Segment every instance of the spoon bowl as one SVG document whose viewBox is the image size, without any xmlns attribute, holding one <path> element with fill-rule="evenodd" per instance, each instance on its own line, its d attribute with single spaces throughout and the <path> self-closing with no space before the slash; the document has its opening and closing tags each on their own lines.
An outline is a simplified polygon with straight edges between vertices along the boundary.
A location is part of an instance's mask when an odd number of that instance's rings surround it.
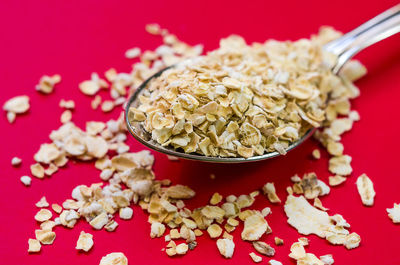
<svg viewBox="0 0 400 265">
<path fill-rule="evenodd" d="M 338 74 L 343 65 L 348 61 L 358 52 L 371 45 L 395 34 L 400 32 L 400 3 L 368 21 L 346 34 L 324 45 L 323 49 L 336 57 L 336 61 L 332 67 L 332 72 Z M 260 155 L 247 158 L 239 157 L 215 157 L 192 153 L 185 153 L 168 146 L 162 146 L 152 139 L 151 134 L 144 129 L 141 122 L 134 122 L 129 117 L 129 109 L 133 107 L 137 108 L 139 104 L 139 96 L 147 92 L 147 87 L 153 80 L 161 75 L 165 70 L 170 69 L 173 65 L 162 70 L 152 76 L 140 85 L 139 87 L 130 98 L 126 106 L 125 113 L 125 117 L 128 129 L 131 135 L 144 145 L 156 151 L 169 155 L 186 159 L 209 162 L 220 163 L 238 163 L 258 161 L 272 158 L 282 155 L 277 152 L 271 152 Z M 299 146 L 311 136 L 316 130 L 316 128 L 311 128 L 300 138 L 296 141 L 290 144 L 285 150 L 287 152 Z"/>
</svg>

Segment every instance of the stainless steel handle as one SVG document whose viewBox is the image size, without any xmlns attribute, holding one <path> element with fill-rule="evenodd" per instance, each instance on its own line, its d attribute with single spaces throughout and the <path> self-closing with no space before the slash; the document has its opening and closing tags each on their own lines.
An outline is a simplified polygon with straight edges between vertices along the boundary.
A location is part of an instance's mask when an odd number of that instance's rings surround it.
<svg viewBox="0 0 400 265">
<path fill-rule="evenodd" d="M 338 73 L 345 63 L 361 50 L 379 41 L 389 37 L 399 32 L 400 32 L 400 3 L 375 17 L 348 33 L 339 38 L 328 43 L 324 47 L 324 49 L 338 56 L 336 64 L 333 69 L 333 73 Z"/>
</svg>

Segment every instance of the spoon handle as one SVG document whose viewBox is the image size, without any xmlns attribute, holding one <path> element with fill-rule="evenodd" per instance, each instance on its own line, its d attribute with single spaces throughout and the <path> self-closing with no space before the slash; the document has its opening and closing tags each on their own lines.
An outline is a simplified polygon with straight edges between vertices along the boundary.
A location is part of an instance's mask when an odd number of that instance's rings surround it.
<svg viewBox="0 0 400 265">
<path fill-rule="evenodd" d="M 324 49 L 338 56 L 337 62 L 333 69 L 333 73 L 338 73 L 344 64 L 360 51 L 373 44 L 400 32 L 400 3 L 375 17 L 339 38 L 330 42 L 324 46 Z"/>
</svg>

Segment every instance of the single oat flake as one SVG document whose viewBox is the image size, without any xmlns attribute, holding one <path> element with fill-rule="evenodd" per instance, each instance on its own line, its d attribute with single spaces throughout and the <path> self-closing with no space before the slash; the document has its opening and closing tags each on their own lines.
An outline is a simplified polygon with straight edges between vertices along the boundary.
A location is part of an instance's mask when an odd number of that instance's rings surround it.
<svg viewBox="0 0 400 265">
<path fill-rule="evenodd" d="M 218 239 L 217 242 L 217 246 L 220 253 L 220 254 L 226 258 L 232 258 L 234 252 L 235 246 L 235 245 L 232 239 L 225 238 L 223 239 Z"/>
<path fill-rule="evenodd" d="M 82 250 L 86 252 L 87 252 L 92 248 L 94 243 L 93 240 L 93 235 L 89 233 L 84 233 L 86 232 L 82 231 L 81 232 L 78 239 L 76 247 L 77 250 Z"/>
<path fill-rule="evenodd" d="M 40 240 L 34 239 L 29 238 L 28 241 L 29 246 L 28 251 L 30 253 L 40 252 L 41 248 L 41 245 L 39 241 Z"/>
<path fill-rule="evenodd" d="M 393 208 L 387 208 L 387 212 L 389 217 L 393 222 L 394 223 L 400 223 L 400 203 L 398 204 L 394 203 L 394 204 Z"/>
<path fill-rule="evenodd" d="M 108 254 L 102 258 L 99 264 L 100 265 L 128 265 L 128 260 L 126 256 L 121 252 L 114 252 L 109 254 Z"/>
<path fill-rule="evenodd" d="M 322 238 L 324 238 L 333 244 L 338 244 L 343 245 L 347 248 L 353 248 L 358 246 L 361 240 L 356 233 L 349 234 L 349 231 L 347 230 L 350 226 L 343 218 L 342 216 L 338 214 L 330 216 L 325 212 L 314 207 L 302 196 L 297 197 L 290 194 L 287 198 L 284 208 L 286 214 L 288 218 L 288 223 L 298 230 L 298 232 L 304 235 L 315 234 Z"/>
<path fill-rule="evenodd" d="M 362 175 L 358 177 L 356 183 L 358 191 L 361 197 L 362 203 L 367 206 L 372 206 L 374 203 L 374 198 L 376 193 L 375 193 L 372 181 L 370 179 L 366 174 L 362 174 Z"/>
<path fill-rule="evenodd" d="M 252 252 L 250 253 L 249 254 L 249 255 L 253 261 L 253 262 L 258 263 L 262 261 L 262 257 L 261 257 L 257 255 L 253 252 Z"/>
</svg>

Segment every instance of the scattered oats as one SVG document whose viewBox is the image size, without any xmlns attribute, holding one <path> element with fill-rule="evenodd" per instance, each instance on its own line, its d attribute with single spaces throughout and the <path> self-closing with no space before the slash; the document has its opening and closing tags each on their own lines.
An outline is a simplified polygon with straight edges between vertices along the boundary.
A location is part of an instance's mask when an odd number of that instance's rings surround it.
<svg viewBox="0 0 400 265">
<path fill-rule="evenodd" d="M 253 261 L 253 262 L 258 263 L 262 261 L 262 257 L 261 257 L 257 255 L 253 252 L 252 252 L 250 253 L 249 254 L 249 255 Z"/>
<path fill-rule="evenodd" d="M 115 252 L 108 254 L 102 258 L 99 265 L 128 265 L 128 260 L 126 256 L 121 252 Z"/>
<path fill-rule="evenodd" d="M 196 237 L 202 236 L 203 234 L 203 232 L 201 230 L 197 229 L 195 229 L 194 232 Z"/>
<path fill-rule="evenodd" d="M 178 253 L 176 253 L 176 248 L 174 247 L 172 248 L 167 248 L 166 251 L 167 255 L 170 256 L 174 256 Z"/>
<path fill-rule="evenodd" d="M 332 157 L 329 161 L 329 171 L 335 174 L 343 176 L 350 175 L 352 171 L 352 168 L 350 164 L 352 159 L 350 156 L 346 155 L 341 155 L 343 156 Z"/>
<path fill-rule="evenodd" d="M 170 231 L 170 235 L 171 239 L 179 239 L 181 236 L 178 230 L 179 229 L 171 229 Z"/>
<path fill-rule="evenodd" d="M 188 249 L 188 245 L 186 243 L 182 243 L 178 245 L 177 245 L 175 249 L 176 249 L 176 253 L 179 255 L 183 255 L 187 253 Z"/>
<path fill-rule="evenodd" d="M 176 186 L 172 186 L 167 189 L 166 194 L 169 197 L 175 199 L 189 199 L 195 196 L 195 192 L 193 190 L 186 186 L 180 185 L 174 185 Z"/>
<path fill-rule="evenodd" d="M 210 204 L 215 205 L 221 202 L 223 198 L 223 196 L 218 193 L 214 193 L 212 196 L 212 198 L 210 200 Z"/>
<path fill-rule="evenodd" d="M 393 222 L 394 223 L 400 223 L 400 204 L 397 204 L 395 202 L 393 208 L 387 208 L 387 212 L 389 217 Z"/>
<path fill-rule="evenodd" d="M 119 210 L 119 215 L 121 219 L 128 220 L 132 218 L 133 214 L 133 209 L 129 207 L 124 207 Z"/>
<path fill-rule="evenodd" d="M 333 256 L 331 254 L 327 254 L 327 255 L 320 256 L 320 260 L 322 261 L 324 265 L 332 265 L 334 262 Z"/>
<path fill-rule="evenodd" d="M 293 185 L 293 189 L 294 193 L 299 194 L 304 194 L 304 196 L 308 199 L 313 199 L 319 196 L 322 196 L 327 194 L 330 192 L 330 188 L 322 181 L 318 179 L 316 174 L 313 172 L 308 173 L 304 174 L 303 178 L 298 182 Z"/>
<path fill-rule="evenodd" d="M 272 260 L 272 259 L 268 261 L 268 264 L 271 265 L 282 265 L 282 263 L 278 261 L 274 260 Z"/>
<path fill-rule="evenodd" d="M 151 23 L 153 24 L 147 24 L 145 27 L 146 31 L 151 34 L 154 35 L 159 35 L 161 33 L 161 29 L 159 25 L 155 23 Z"/>
<path fill-rule="evenodd" d="M 315 254 L 310 253 L 306 253 L 306 252 L 303 245 L 299 242 L 296 242 L 292 244 L 291 249 L 290 247 L 291 252 L 288 256 L 296 260 L 298 265 L 323 265 L 325 264 L 314 255 Z"/>
<path fill-rule="evenodd" d="M 274 241 L 275 245 L 279 246 L 284 244 L 284 242 L 281 238 L 277 237 L 274 237 Z"/>
<path fill-rule="evenodd" d="M 298 242 L 299 242 L 304 246 L 305 246 L 309 245 L 309 241 L 308 238 L 304 237 L 300 237 L 298 240 Z"/>
<path fill-rule="evenodd" d="M 273 248 L 268 244 L 264 242 L 258 241 L 256 241 L 252 243 L 255 250 L 259 253 L 266 256 L 274 256 L 275 254 L 275 249 Z"/>
<path fill-rule="evenodd" d="M 37 239 L 33 239 L 29 238 L 28 241 L 29 246 L 28 251 L 29 253 L 33 253 L 40 252 L 41 248 L 41 244 L 40 243 Z"/>
<path fill-rule="evenodd" d="M 40 243 L 44 244 L 45 245 L 52 244 L 54 241 L 56 236 L 55 232 L 53 232 L 50 230 L 42 230 L 36 229 L 35 232 L 36 239 L 40 241 Z"/>
<path fill-rule="evenodd" d="M 31 178 L 28 176 L 22 176 L 20 179 L 22 183 L 26 186 L 30 186 L 31 184 Z"/>
<path fill-rule="evenodd" d="M 241 236 L 243 240 L 254 241 L 258 240 L 267 230 L 268 226 L 267 222 L 261 214 L 261 213 L 256 211 L 251 215 L 246 218 L 244 222 L 244 228 L 241 234 Z"/>
<path fill-rule="evenodd" d="M 12 166 L 16 167 L 20 165 L 22 161 L 21 159 L 17 157 L 13 157 L 11 161 Z"/>
<path fill-rule="evenodd" d="M 52 230 L 55 225 L 56 227 L 56 223 L 54 221 L 48 220 L 43 222 L 40 225 L 40 229 L 45 230 Z"/>
<path fill-rule="evenodd" d="M 109 100 L 105 100 L 101 105 L 101 110 L 104 112 L 109 112 L 113 110 L 114 106 L 114 102 Z"/>
<path fill-rule="evenodd" d="M 129 49 L 125 53 L 125 57 L 129 59 L 133 59 L 139 57 L 141 53 L 141 49 L 137 47 Z"/>
<path fill-rule="evenodd" d="M 108 217 L 106 213 L 104 212 L 103 212 L 98 215 L 92 220 L 89 223 L 92 227 L 98 230 L 102 229 L 108 222 Z"/>
<path fill-rule="evenodd" d="M 218 239 L 217 242 L 217 246 L 220 253 L 220 254 L 226 258 L 232 258 L 234 252 L 235 246 L 233 240 L 226 238 L 222 239 Z"/>
<path fill-rule="evenodd" d="M 293 182 L 296 183 L 297 183 L 301 181 L 302 180 L 297 174 L 293 176 L 289 179 Z"/>
<path fill-rule="evenodd" d="M 47 201 L 45 196 L 43 196 L 35 205 L 37 206 L 35 207 L 41 208 L 48 207 L 49 205 L 49 203 Z"/>
<path fill-rule="evenodd" d="M 319 210 L 311 205 L 303 196 L 296 197 L 290 194 L 287 198 L 284 208 L 286 214 L 288 218 L 288 223 L 298 230 L 299 233 L 304 235 L 315 234 L 322 238 L 324 238 L 333 244 L 339 244 L 347 246 L 349 240 L 354 238 L 345 238 L 349 236 L 349 232 L 346 228 L 351 226 L 344 220 L 342 216 L 338 214 L 331 216 L 329 216 L 326 212 Z"/>
<path fill-rule="evenodd" d="M 94 243 L 93 240 L 93 235 L 89 233 L 85 233 L 84 231 L 81 231 L 76 245 L 76 249 L 78 250 L 82 250 L 86 252 L 87 252 L 92 248 Z"/>
<path fill-rule="evenodd" d="M 150 234 L 151 238 L 157 237 L 161 237 L 164 233 L 166 228 L 165 229 L 165 225 L 159 222 L 155 222 L 151 224 L 151 232 Z"/>
<path fill-rule="evenodd" d="M 118 223 L 114 220 L 112 220 L 108 222 L 104 227 L 106 231 L 110 232 L 115 231 L 115 230 L 118 226 Z"/>
<path fill-rule="evenodd" d="M 39 151 L 36 154 L 35 152 L 34 158 L 36 162 L 40 163 L 49 164 L 54 160 L 55 160 L 60 157 L 61 153 L 58 147 L 53 143 L 49 144 L 45 143 L 46 144 L 41 144 Z"/>
<path fill-rule="evenodd" d="M 91 102 L 91 107 L 92 109 L 96 109 L 100 106 L 102 98 L 101 100 L 101 96 L 98 95 L 97 94 Z"/>
<path fill-rule="evenodd" d="M 233 240 L 233 236 L 226 231 L 225 230 L 222 237 L 225 238 L 232 240 Z"/>
<path fill-rule="evenodd" d="M 349 120 L 350 119 L 353 121 L 358 121 L 360 120 L 360 116 L 358 112 L 356 110 L 352 110 L 349 114 L 348 118 L 349 116 Z"/>
<path fill-rule="evenodd" d="M 374 198 L 376 194 L 374 190 L 373 184 L 369 177 L 365 174 L 362 174 L 362 175 L 358 177 L 356 183 L 358 191 L 361 197 L 362 203 L 367 206 L 372 206 L 374 203 Z"/>
<path fill-rule="evenodd" d="M 23 96 L 19 96 L 12 98 L 5 102 L 5 103 L 3 106 L 3 110 L 17 114 L 25 113 L 25 112 L 29 110 L 30 107 L 29 102 L 29 97 L 25 95 Z"/>
<path fill-rule="evenodd" d="M 16 114 L 13 112 L 9 112 L 11 111 L 7 112 L 6 116 L 9 123 L 11 124 L 15 121 L 16 117 Z"/>
<path fill-rule="evenodd" d="M 238 198 L 234 195 L 230 195 L 226 197 L 226 201 L 232 203 L 236 201 L 237 199 Z"/>
<path fill-rule="evenodd" d="M 322 203 L 319 198 L 315 198 L 314 201 L 313 205 L 317 208 L 323 211 L 328 211 L 329 209 L 324 207 L 322 204 Z"/>
<path fill-rule="evenodd" d="M 47 167 L 49 168 L 45 169 L 44 173 L 49 176 L 53 175 L 54 173 L 58 171 L 58 167 L 54 164 L 52 163 Z"/>
<path fill-rule="evenodd" d="M 222 233 L 223 230 L 222 229 L 218 224 L 214 224 L 210 225 L 207 229 L 207 231 L 211 238 L 215 238 L 219 237 Z"/>
<path fill-rule="evenodd" d="M 46 94 L 49 94 L 53 92 L 54 86 L 60 82 L 61 82 L 61 76 L 57 74 L 50 76 L 45 75 L 41 77 L 38 85 L 35 86 L 36 90 Z"/>
<path fill-rule="evenodd" d="M 60 118 L 61 123 L 65 124 L 66 123 L 71 121 L 72 117 L 72 112 L 69 110 L 65 110 L 62 114 Z"/>
<path fill-rule="evenodd" d="M 74 109 L 75 107 L 75 102 L 72 100 L 67 100 L 61 99 L 59 103 L 59 107 L 66 109 Z"/>
<path fill-rule="evenodd" d="M 312 155 L 314 159 L 320 159 L 321 158 L 321 154 L 319 150 L 318 149 L 314 149 L 312 152 Z"/>
<path fill-rule="evenodd" d="M 271 203 L 280 203 L 281 201 L 278 196 L 277 197 L 276 190 L 274 184 L 274 183 L 270 182 L 272 183 L 267 183 L 262 187 L 263 193 L 267 195 L 268 198 Z"/>
<path fill-rule="evenodd" d="M 30 166 L 31 172 L 32 175 L 38 178 L 43 178 L 44 176 L 45 171 L 42 165 L 38 163 L 37 163 L 35 164 L 34 164 Z"/>
<path fill-rule="evenodd" d="M 333 141 L 329 141 L 327 145 L 327 149 L 328 153 L 334 156 L 341 156 L 343 153 L 344 147 L 342 143 Z"/>
<path fill-rule="evenodd" d="M 353 232 L 345 237 L 345 242 L 344 244 L 347 249 L 352 249 L 358 247 L 361 241 L 361 239 L 359 235 Z"/>
<path fill-rule="evenodd" d="M 330 176 L 329 179 L 329 185 L 331 186 L 335 186 L 339 185 L 347 180 L 346 179 L 346 178 L 339 175 L 334 175 L 336 176 Z"/>
</svg>

